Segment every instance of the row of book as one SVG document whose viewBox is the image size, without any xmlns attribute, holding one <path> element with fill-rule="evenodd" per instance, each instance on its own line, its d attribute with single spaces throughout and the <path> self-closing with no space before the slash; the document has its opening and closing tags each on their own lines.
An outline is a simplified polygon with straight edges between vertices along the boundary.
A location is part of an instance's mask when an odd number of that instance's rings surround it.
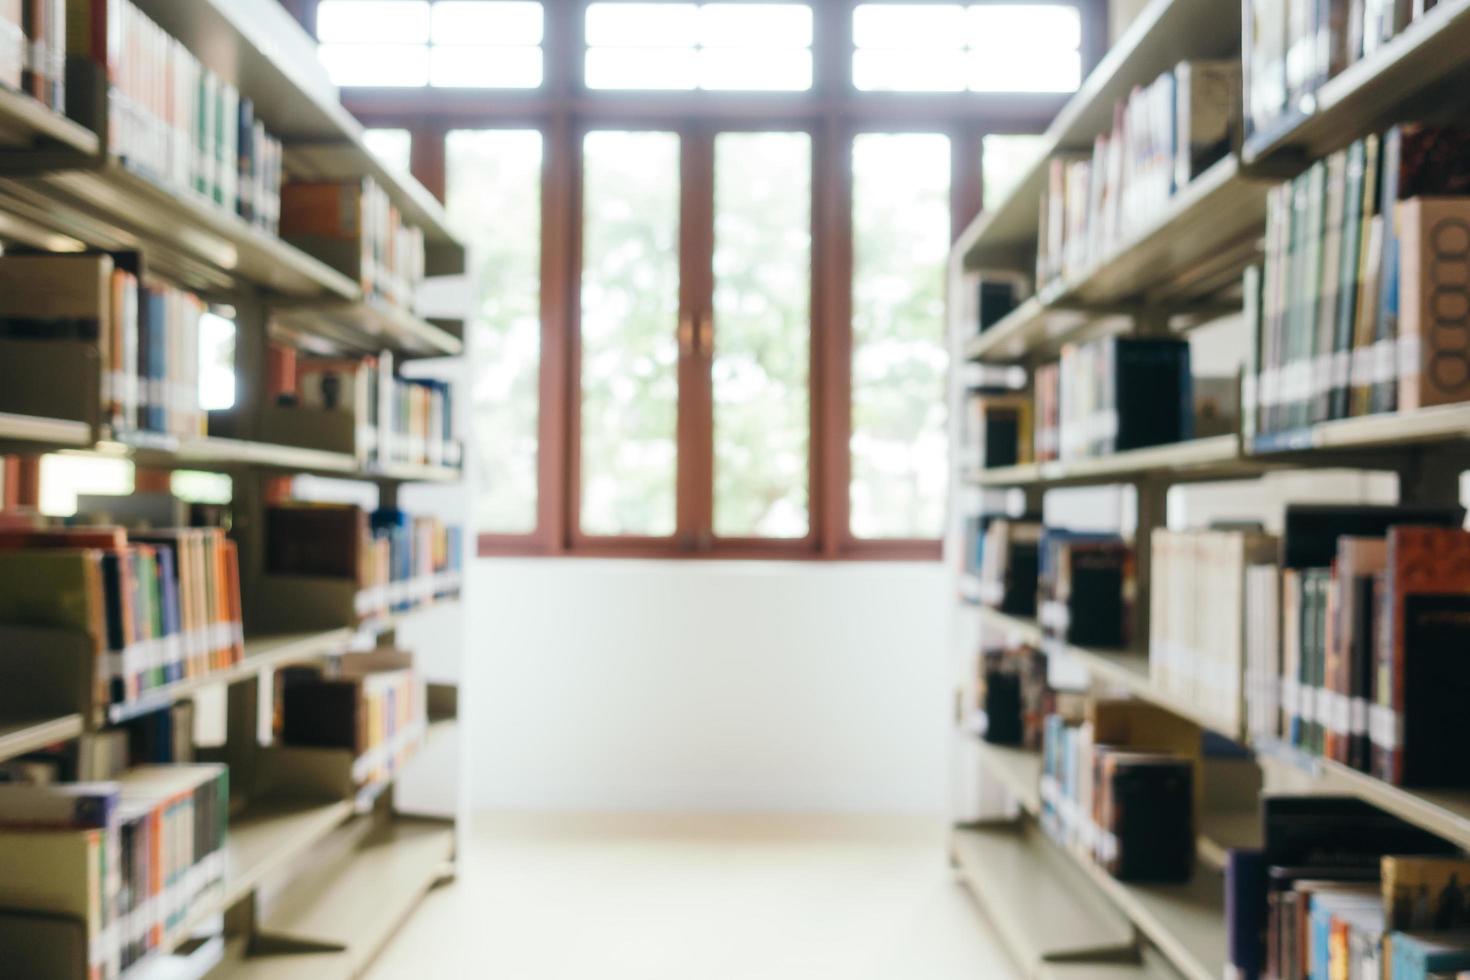
<svg viewBox="0 0 1470 980">
<path fill-rule="evenodd" d="M 455 423 L 455 404 L 450 383 L 439 380 L 396 376 L 392 352 L 384 352 L 375 357 L 337 358 L 309 356 L 283 345 L 272 345 L 268 352 L 267 393 L 276 408 L 288 410 L 269 419 L 267 434 L 276 440 L 310 442 L 311 447 L 353 453 L 364 465 L 400 463 L 458 466 L 463 455 Z"/>
<path fill-rule="evenodd" d="M 333 667 L 290 667 L 277 672 L 277 727 L 281 745 L 344 749 L 351 753 L 353 784 L 360 786 L 384 783 L 399 772 L 420 745 L 427 724 L 426 687 L 409 653 L 383 649 L 341 657 Z"/>
<path fill-rule="evenodd" d="M 381 508 L 370 513 L 356 505 L 289 501 L 270 506 L 266 513 L 266 573 L 272 575 L 318 577 L 356 582 L 356 614 L 368 618 L 400 611 L 458 593 L 462 570 L 463 529 L 428 516 L 414 517 L 397 508 Z"/>
<path fill-rule="evenodd" d="M 1470 787 L 1470 763 L 1452 747 L 1460 732 L 1461 707 L 1456 696 L 1470 680 L 1460 651 L 1470 634 L 1470 533 L 1462 530 L 1462 509 L 1360 508 L 1289 509 L 1279 564 L 1251 568 L 1258 585 L 1247 593 L 1246 631 L 1256 638 L 1247 667 L 1250 733 L 1260 740 L 1279 739 L 1302 750 L 1369 773 L 1395 785 L 1429 788 Z"/>
<path fill-rule="evenodd" d="M 1194 531 L 1155 530 L 1151 537 L 1149 648 L 1150 684 L 1181 703 L 1189 704 L 1218 731 L 1234 736 L 1244 730 L 1244 667 L 1249 637 L 1244 615 L 1246 580 L 1253 565 L 1276 560 L 1278 539 L 1253 529 L 1225 529 Z"/>
<path fill-rule="evenodd" d="M 284 186 L 280 234 L 355 280 L 367 297 L 381 299 L 405 309 L 412 309 L 426 272 L 426 249 L 422 230 L 405 223 L 386 191 L 370 177 L 352 181 L 294 181 Z"/>
<path fill-rule="evenodd" d="M 1269 133 L 1313 111 L 1313 97 L 1323 84 L 1353 64 L 1373 56 L 1375 52 L 1436 5 L 1438 0 L 1338 0 L 1328 3 L 1293 0 L 1245 0 L 1243 56 L 1245 86 L 1246 126 L 1249 134 Z"/>
<path fill-rule="evenodd" d="M 1094 861 L 1120 880 L 1141 883 L 1185 882 L 1192 876 L 1195 862 L 1195 804 L 1201 753 L 1200 730 L 1160 709 L 1139 701 L 1088 700 L 1081 711 L 1052 714 L 1044 721 L 1041 826 L 1048 835 L 1087 860 Z"/>
<path fill-rule="evenodd" d="M 1083 276 L 1131 235 L 1142 229 L 1166 207 L 1170 199 L 1216 162 L 1230 153 L 1241 136 L 1241 64 L 1233 60 L 1184 62 L 1146 86 L 1136 86 L 1126 101 L 1115 105 L 1113 130 L 1097 136 L 1090 157 L 1058 157 L 1049 162 L 1049 179 L 1042 198 L 1036 281 L 1041 284 Z"/>
<path fill-rule="evenodd" d="M 64 112 L 66 103 L 67 0 L 0 0 L 0 85 L 25 92 L 56 112 Z"/>
<path fill-rule="evenodd" d="M 1245 384 L 1247 436 L 1280 433 L 1335 419 L 1470 400 L 1470 351 L 1460 337 L 1470 325 L 1470 288 L 1456 275 L 1470 249 L 1462 229 L 1470 218 L 1470 131 L 1406 123 L 1358 142 L 1316 163 L 1301 176 L 1270 191 L 1263 268 L 1246 275 L 1247 313 L 1254 339 Z"/>
<path fill-rule="evenodd" d="M 1174 338 L 1109 337 L 1064 347 L 1059 361 L 1036 367 L 1032 393 L 980 388 L 968 394 L 961 442 L 973 450 L 980 467 L 989 468 L 1056 460 L 1068 461 L 1109 455 L 1117 452 L 1187 440 L 1195 436 L 1196 394 L 1188 342 Z"/>
<path fill-rule="evenodd" d="M 37 526 L 0 529 L 0 624 L 58 630 L 83 636 L 94 655 L 97 704 L 128 703 L 170 683 L 225 669 L 244 658 L 237 545 L 216 528 L 183 528 L 135 531 L 113 526 Z"/>
<path fill-rule="evenodd" d="M 16 916 L 18 929 L 37 925 L 34 915 L 64 917 L 80 924 L 83 932 L 76 954 L 84 958 L 88 980 L 113 979 L 154 951 L 173 947 L 192 928 L 191 913 L 210 904 L 223 888 L 229 805 L 228 772 L 222 765 L 143 766 L 109 782 L 51 785 L 0 785 L 0 908 L 0 919 Z M 16 976 L 54 975 L 42 964 L 54 963 L 59 952 L 48 943 L 16 943 L 5 951 L 6 973 Z"/>
<path fill-rule="evenodd" d="M 1048 681 L 1048 669 L 1046 655 L 1034 647 L 1024 646 L 986 649 L 982 653 L 979 665 L 980 699 L 978 707 L 984 718 L 982 738 L 992 744 L 1041 749 L 1046 719 L 1055 711 L 1055 694 Z"/>
<path fill-rule="evenodd" d="M 1263 847 L 1229 852 L 1225 880 L 1229 973 L 1234 977 L 1291 980 L 1336 976 L 1379 980 L 1433 980 L 1464 975 L 1470 964 L 1470 863 L 1446 842 L 1354 797 L 1269 795 L 1262 800 Z"/>
<path fill-rule="evenodd" d="M 86 255 L 11 255 L 0 257 L 0 344 L 11 367 L 0 395 L 0 407 L 27 414 L 40 414 L 55 402 L 58 376 L 46 367 L 62 360 L 69 364 L 68 379 L 96 371 L 100 420 L 117 432 L 151 432 L 183 437 L 204 435 L 207 418 L 200 399 L 200 324 L 207 307 L 197 296 L 162 284 L 140 281 L 134 256 Z"/>
<path fill-rule="evenodd" d="M 108 152 L 130 167 L 172 188 L 188 191 L 274 235 L 280 224 L 283 147 L 255 116 L 252 101 L 198 60 L 196 56 L 126 0 L 85 0 L 72 4 L 74 15 L 68 25 L 68 52 L 72 58 L 92 66 L 105 77 L 109 92 L 105 123 L 89 100 L 72 99 L 72 116 L 106 136 Z"/>
</svg>

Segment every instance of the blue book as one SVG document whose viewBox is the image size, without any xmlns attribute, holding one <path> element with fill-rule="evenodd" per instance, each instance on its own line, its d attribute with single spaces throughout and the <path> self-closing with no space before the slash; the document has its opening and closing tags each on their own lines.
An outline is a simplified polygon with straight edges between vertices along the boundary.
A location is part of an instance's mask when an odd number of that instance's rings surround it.
<svg viewBox="0 0 1470 980">
<path fill-rule="evenodd" d="M 1389 940 L 1391 952 L 1391 980 L 1428 980 L 1430 973 L 1470 969 L 1470 931 L 1450 932 L 1392 933 Z"/>
<path fill-rule="evenodd" d="M 1264 852 L 1252 849 L 1233 849 L 1228 852 L 1225 873 L 1225 902 L 1228 956 L 1238 980 L 1259 980 L 1265 968 L 1267 924 L 1266 892 L 1267 880 Z"/>
</svg>

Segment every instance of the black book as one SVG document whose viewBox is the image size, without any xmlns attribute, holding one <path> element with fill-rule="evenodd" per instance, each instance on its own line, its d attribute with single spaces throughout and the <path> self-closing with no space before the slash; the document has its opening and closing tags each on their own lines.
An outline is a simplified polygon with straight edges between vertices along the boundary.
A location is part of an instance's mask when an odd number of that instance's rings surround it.
<svg viewBox="0 0 1470 980">
<path fill-rule="evenodd" d="M 981 334 L 999 322 L 1016 309 L 1020 302 L 1018 284 L 1012 281 L 992 279 L 982 279 L 978 286 L 978 330 Z"/>
<path fill-rule="evenodd" d="M 1400 753 L 1403 760 L 1403 785 L 1419 787 L 1470 787 L 1470 754 L 1464 750 L 1462 723 L 1470 693 L 1470 594 L 1411 594 L 1404 596 L 1403 729 Z"/>
<path fill-rule="evenodd" d="M 1110 341 L 1112 348 L 1112 364 L 1106 384 L 1113 396 L 1112 407 L 1116 412 L 1116 430 L 1111 440 L 1104 439 L 1102 454 L 1183 441 L 1193 437 L 1193 391 L 1190 363 L 1190 349 L 1187 341 L 1173 338 L 1115 338 Z"/>
<path fill-rule="evenodd" d="M 1118 753 L 1104 759 L 1104 773 L 1113 816 L 1107 831 L 1116 836 L 1116 849 L 1107 863 L 1108 870 L 1121 881 L 1144 883 L 1173 883 L 1186 881 L 1191 877 L 1195 858 L 1195 841 L 1193 823 L 1193 763 L 1184 758 Z"/>
<path fill-rule="evenodd" d="M 1021 745 L 1024 737 L 1022 679 L 1020 674 L 999 664 L 988 663 L 984 678 L 985 686 L 983 706 L 987 723 L 983 738 L 987 742 L 1000 745 L 1015 746 Z"/>
<path fill-rule="evenodd" d="M 1039 545 L 1034 542 L 1019 542 L 1014 540 L 1010 543 L 1009 557 L 1000 611 L 1011 615 L 1023 617 L 1035 617 L 1037 609 L 1037 593 L 1039 566 Z"/>
<path fill-rule="evenodd" d="M 1322 796 L 1265 796 L 1262 801 L 1263 833 L 1265 861 L 1271 867 L 1309 867 L 1323 872 L 1338 869 L 1371 868 L 1376 877 L 1380 857 L 1387 854 L 1454 854 L 1458 850 L 1451 844 L 1425 830 L 1385 812 L 1356 797 Z"/>
<path fill-rule="evenodd" d="M 1266 966 L 1267 928 L 1267 879 L 1264 852 L 1253 849 L 1233 849 L 1228 852 L 1225 870 L 1225 894 L 1228 959 L 1238 980 L 1259 980 Z"/>
<path fill-rule="evenodd" d="M 1459 527 L 1463 525 L 1466 510 L 1461 507 L 1422 507 L 1391 505 L 1290 504 L 1286 507 L 1282 540 L 1282 567 L 1299 569 L 1331 567 L 1337 552 L 1337 539 L 1343 536 L 1366 537 L 1384 537 L 1390 527 L 1401 525 Z"/>
</svg>

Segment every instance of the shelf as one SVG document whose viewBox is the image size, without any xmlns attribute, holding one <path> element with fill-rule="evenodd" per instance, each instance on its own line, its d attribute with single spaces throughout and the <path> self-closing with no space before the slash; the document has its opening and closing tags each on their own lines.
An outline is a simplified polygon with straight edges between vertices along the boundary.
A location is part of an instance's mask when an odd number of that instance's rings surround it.
<svg viewBox="0 0 1470 980">
<path fill-rule="evenodd" d="M 150 268 L 156 269 L 188 288 L 203 292 L 234 292 L 247 283 L 284 296 L 357 302 L 361 295 L 357 284 L 341 273 L 189 189 L 165 186 L 141 175 L 114 158 L 42 152 L 2 160 L 9 195 L 42 211 L 59 231 L 78 238 L 90 246 L 108 250 L 144 249 Z"/>
<path fill-rule="evenodd" d="M 287 869 L 325 837 L 352 816 L 353 808 L 350 800 L 325 803 L 297 800 L 273 800 L 250 804 L 245 812 L 229 820 L 225 893 L 221 906 L 227 908 L 281 871 Z"/>
<path fill-rule="evenodd" d="M 1129 956 L 1135 947 L 1133 929 L 1126 918 L 1083 879 L 1072 860 L 1043 837 L 1033 826 L 1025 823 L 955 829 L 951 848 L 960 877 L 974 894 L 1024 975 L 1034 975 L 1043 963 L 1064 959 L 1116 959 Z"/>
<path fill-rule="evenodd" d="M 10 721 L 0 721 L 0 762 L 80 736 L 84 729 L 83 720 L 80 714 L 71 714 L 59 718 L 47 719 L 26 719 Z"/>
<path fill-rule="evenodd" d="M 1309 428 L 1258 436 L 1254 439 L 1253 452 L 1263 456 L 1312 450 L 1399 450 L 1407 445 L 1470 440 L 1470 403 L 1427 408 L 1408 412 L 1371 415 L 1321 423 Z"/>
<path fill-rule="evenodd" d="M 1169 482 L 1222 479 L 1257 475 L 1269 464 L 1265 461 L 1241 456 L 1237 436 L 1226 435 L 1120 452 L 1104 457 L 974 470 L 965 473 L 965 482 L 979 486 L 1000 487 L 1053 486 L 1100 483 L 1109 480 L 1146 479 Z"/>
<path fill-rule="evenodd" d="M 1238 5 L 1212 0 L 1154 0 L 1135 19 L 1068 102 L 1044 135 L 1040 158 L 1027 170 L 1011 193 L 995 206 L 983 212 L 961 235 L 956 248 L 968 268 L 1007 268 L 1033 272 L 1040 198 L 1047 181 L 1047 158 L 1064 151 L 1092 152 L 1095 136 L 1112 129 L 1115 103 L 1127 99 L 1135 85 L 1147 85 L 1165 71 L 1171 70 L 1183 59 L 1238 58 L 1241 25 Z"/>
<path fill-rule="evenodd" d="M 1460 103 L 1469 66 L 1463 55 L 1470 46 L 1470 0 L 1443 0 L 1434 8 L 1369 57 L 1355 63 L 1320 88 L 1311 99 L 1311 111 L 1294 115 L 1247 140 L 1242 153 L 1247 164 L 1280 179 L 1303 171 L 1314 160 L 1345 147 L 1357 139 L 1424 112 Z"/>
<path fill-rule="evenodd" d="M 1470 790 L 1452 791 L 1415 790 L 1400 788 L 1334 761 L 1313 756 L 1279 742 L 1258 740 L 1255 746 L 1258 759 L 1273 778 L 1297 791 L 1350 794 L 1465 848 L 1470 848 Z"/>
<path fill-rule="evenodd" d="M 1039 750 L 997 745 L 978 739 L 977 743 L 982 764 L 1003 785 L 1025 812 L 1035 816 L 1041 811 L 1040 780 L 1043 764 Z"/>
<path fill-rule="evenodd" d="M 82 422 L 34 417 L 0 412 L 0 443 L 19 442 L 31 442 L 51 446 L 69 446 L 80 447 L 92 445 L 92 428 Z"/>
<path fill-rule="evenodd" d="M 1196 706 L 1185 700 L 1157 690 L 1152 683 L 1148 657 L 1146 652 L 1099 650 L 1074 646 L 1046 638 L 1039 624 L 1034 620 L 1009 615 L 985 606 L 978 606 L 982 619 L 990 627 L 1008 632 L 1014 642 L 1024 643 L 1042 650 L 1053 656 L 1067 657 L 1084 667 L 1090 675 L 1120 689 L 1130 695 L 1157 705 L 1207 728 L 1215 727 L 1209 719 L 1201 715 Z"/>
<path fill-rule="evenodd" d="M 340 347 L 364 353 L 375 353 L 387 347 L 403 353 L 423 355 L 457 355 L 463 352 L 463 341 L 450 332 L 389 303 L 368 299 L 359 303 L 279 307 L 272 313 L 276 336 L 295 338 L 304 336 L 325 339 Z"/>
<path fill-rule="evenodd" d="M 1149 951 L 1144 953 L 1139 962 L 1104 963 L 1099 962 L 1077 963 L 1045 963 L 1035 974 L 1035 980 L 1179 980 L 1179 973 L 1173 970 L 1155 953 Z"/>
<path fill-rule="evenodd" d="M 445 210 L 423 186 L 407 175 L 384 165 L 366 146 L 363 127 L 343 106 L 316 55 L 314 42 L 296 20 L 275 0 L 135 0 L 141 11 L 188 47 L 225 80 L 233 84 L 252 100 L 256 114 L 285 145 L 286 169 L 293 177 L 347 179 L 369 176 L 385 189 L 407 222 L 424 230 L 430 275 L 451 275 L 464 272 L 464 250 L 451 231 Z"/>
<path fill-rule="evenodd" d="M 248 679 L 283 664 L 311 660 L 342 650 L 356 636 L 356 631 L 348 628 L 327 631 L 252 638 L 246 638 L 244 658 L 238 663 L 226 669 L 179 681 L 151 690 L 135 701 L 106 706 L 107 722 L 115 724 L 164 708 L 202 689 Z"/>
<path fill-rule="evenodd" d="M 345 966 L 348 975 L 358 975 L 440 877 L 453 855 L 454 830 L 441 822 L 398 818 L 390 825 L 372 830 L 351 856 L 351 860 L 329 879 L 300 882 L 269 910 L 260 924 L 261 934 L 287 936 L 341 948 L 341 960 L 332 966 Z M 245 966 L 267 965 L 273 957 L 247 958 Z M 257 975 L 275 977 L 278 972 L 265 972 Z"/>
<path fill-rule="evenodd" d="M 971 361 L 1008 362 L 1023 360 L 1034 351 L 1058 350 L 1066 340 L 1079 338 L 1083 327 L 1096 330 L 1119 329 L 1127 322 L 1122 316 L 1100 318 L 1094 314 L 1060 307 L 1049 295 L 1028 298 L 1008 315 L 985 331 L 969 339 L 965 346 L 965 356 Z"/>
<path fill-rule="evenodd" d="M 98 152 L 98 139 L 94 133 L 27 94 L 10 90 L 0 86 L 0 148 L 9 151 L 18 149 L 27 150 L 63 147 L 79 153 L 94 155 Z"/>
</svg>

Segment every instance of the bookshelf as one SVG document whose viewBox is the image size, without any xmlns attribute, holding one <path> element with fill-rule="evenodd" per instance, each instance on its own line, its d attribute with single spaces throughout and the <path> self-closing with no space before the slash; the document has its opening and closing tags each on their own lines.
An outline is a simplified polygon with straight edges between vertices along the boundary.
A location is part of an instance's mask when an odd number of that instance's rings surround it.
<svg viewBox="0 0 1470 980">
<path fill-rule="evenodd" d="M 956 574 L 952 584 L 962 657 L 973 653 L 980 634 L 1034 647 L 1082 676 L 1088 694 L 1133 697 L 1233 740 L 1251 752 L 1263 791 L 1354 796 L 1459 846 L 1470 850 L 1470 792 L 1406 789 L 1276 740 L 1223 729 L 1206 707 L 1161 689 L 1151 675 L 1149 639 L 1149 533 L 1165 525 L 1168 490 L 1183 484 L 1256 480 L 1271 473 L 1331 467 L 1397 473 L 1403 503 L 1441 505 L 1459 501 L 1460 475 L 1470 467 L 1470 406 L 1457 404 L 1321 422 L 1298 430 L 1247 437 L 1224 435 L 1083 459 L 979 468 L 965 445 L 953 442 L 950 488 L 957 505 L 946 545 Z M 1107 335 L 1155 336 L 1217 321 L 1242 311 L 1239 273 L 1259 259 L 1269 185 L 1305 171 L 1312 162 L 1394 122 L 1443 116 L 1443 106 L 1457 102 L 1468 74 L 1463 53 L 1470 41 L 1470 1 L 1443 1 L 1376 51 L 1323 84 L 1304 110 L 1254 138 L 1178 192 L 1155 218 L 1078 275 L 1044 287 L 983 333 L 976 334 L 971 291 L 978 271 L 1033 272 L 1039 238 L 1037 217 L 1047 181 L 1045 157 L 958 236 L 949 256 L 951 355 L 957 363 L 1033 366 L 1055 358 L 1064 345 Z M 1038 751 L 984 744 L 973 725 L 961 724 L 955 737 L 966 744 L 961 758 L 984 771 L 1011 802 L 981 822 L 955 826 L 956 866 L 1028 975 L 1217 978 L 1227 971 L 1222 870 L 1230 847 L 1258 846 L 1262 832 L 1254 790 L 1245 800 L 1225 801 L 1223 783 L 1195 819 L 1197 870 L 1187 886 L 1144 887 L 1125 884 L 1040 831 L 1042 760 Z M 1092 649 L 1049 639 L 1038 621 L 983 606 L 979 581 L 968 570 L 969 543 L 963 512 L 972 504 L 1038 513 L 1052 490 L 1134 487 L 1137 510 L 1131 529 L 1138 562 L 1133 645 L 1126 649 Z M 1199 6 L 1156 0 L 1148 5 L 1047 132 L 1045 156 L 1087 150 L 1093 137 L 1111 127 L 1111 103 L 1170 66 L 1152 61 L 1150 51 L 1172 44 L 1171 61 L 1217 54 L 1191 46 L 1239 32 L 1240 4 Z M 1057 948 L 1050 932 L 1033 933 L 1016 908 L 1030 908 L 1037 888 L 1069 887 L 1084 935 L 1101 935 L 1119 919 L 1136 931 L 1123 950 Z M 963 415 L 969 390 L 957 371 L 949 392 L 951 417 Z M 1206 796 L 1213 783 L 1206 760 Z M 1227 18 L 1207 30 L 1208 17 Z"/>
<path fill-rule="evenodd" d="M 206 436 L 114 430 L 97 399 L 102 377 L 97 355 L 77 356 L 78 344 L 46 341 L 42 358 L 56 383 L 38 396 L 45 410 L 0 413 L 0 452 L 30 455 L 53 452 L 131 461 L 141 473 L 188 469 L 229 475 L 232 486 L 230 512 L 245 605 L 243 656 L 155 687 L 126 702 L 110 702 L 81 668 L 96 652 L 61 630 L 6 626 L 0 653 L 0 763 L 63 744 L 80 749 L 145 715 L 189 701 L 214 735 L 196 747 L 200 760 L 228 764 L 230 793 L 221 883 L 184 913 L 185 925 L 123 973 L 125 980 L 153 977 L 357 977 L 430 889 L 453 875 L 462 795 L 447 813 L 400 790 L 404 762 L 397 757 L 268 745 L 278 673 L 289 666 L 332 664 L 349 651 L 391 652 L 402 630 L 426 630 L 456 653 L 464 635 L 459 573 L 409 587 L 396 578 L 370 610 L 355 602 L 360 586 L 299 594 L 268 619 L 256 611 L 267 583 L 264 528 L 272 487 L 280 476 L 315 475 L 370 485 L 382 507 L 395 507 L 409 486 L 457 487 L 464 482 L 463 466 L 402 460 L 441 457 L 433 451 L 374 459 L 365 453 L 286 445 L 266 432 L 268 345 L 277 341 L 326 358 L 392 353 L 396 361 L 463 356 L 463 323 L 429 318 L 375 296 L 307 244 L 293 244 L 189 189 L 163 183 L 106 151 L 113 104 L 103 96 L 91 129 L 26 96 L 0 87 L 0 243 L 60 254 L 97 250 L 130 254 L 146 276 L 234 311 L 236 405 L 209 417 Z M 276 0 L 137 0 L 136 6 L 254 104 L 259 117 L 282 142 L 288 180 L 374 180 L 408 225 L 423 231 L 428 276 L 463 274 L 466 255 L 438 201 L 416 181 L 379 163 L 317 63 L 312 41 Z M 462 742 L 456 685 L 463 669 L 456 655 L 436 658 L 450 674 L 431 677 L 422 732 L 409 732 L 424 748 Z M 59 915 L 55 926 L 29 937 L 49 960 L 69 961 L 75 920 Z M 17 941 L 14 921 L 0 924 L 3 942 Z"/>
</svg>

